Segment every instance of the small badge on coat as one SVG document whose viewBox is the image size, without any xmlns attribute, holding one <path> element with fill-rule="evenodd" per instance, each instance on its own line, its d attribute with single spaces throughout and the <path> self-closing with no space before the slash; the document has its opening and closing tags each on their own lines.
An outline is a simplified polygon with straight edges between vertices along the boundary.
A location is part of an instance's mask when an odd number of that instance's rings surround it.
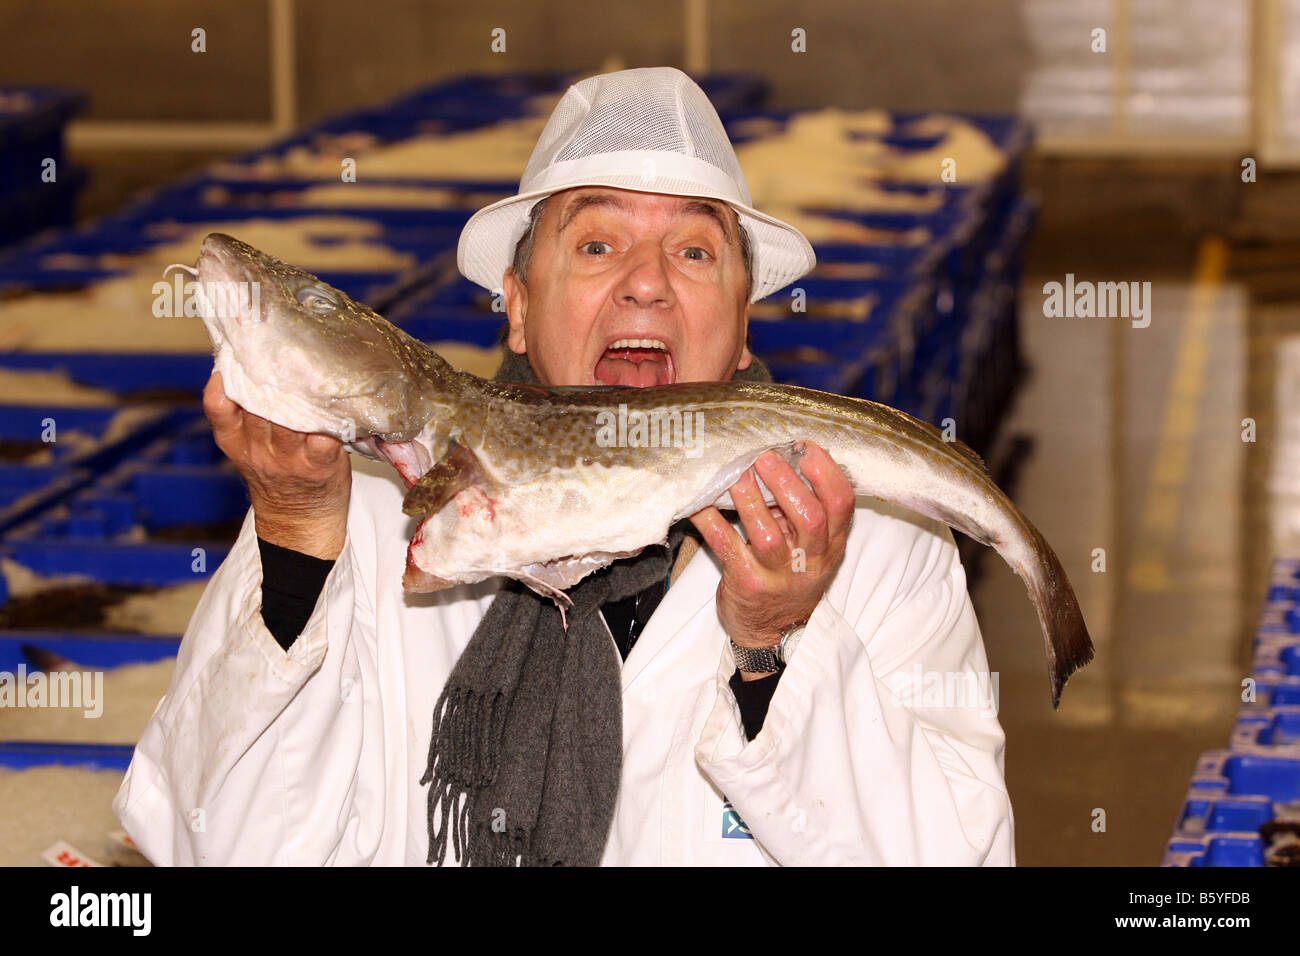
<svg viewBox="0 0 1300 956">
<path fill-rule="evenodd" d="M 729 802 L 724 801 L 722 817 L 722 834 L 723 838 L 742 839 L 753 839 L 752 835 L 742 819 Z"/>
</svg>

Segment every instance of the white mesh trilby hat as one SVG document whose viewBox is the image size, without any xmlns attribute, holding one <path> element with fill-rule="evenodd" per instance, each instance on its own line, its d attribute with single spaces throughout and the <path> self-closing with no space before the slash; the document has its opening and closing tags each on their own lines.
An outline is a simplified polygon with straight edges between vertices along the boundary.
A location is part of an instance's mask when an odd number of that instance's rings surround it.
<svg viewBox="0 0 1300 956">
<path fill-rule="evenodd" d="M 485 207 L 470 217 L 459 238 L 457 263 L 462 275 L 491 291 L 501 292 L 504 273 L 526 228 L 529 212 L 538 200 L 558 191 L 579 186 L 606 186 L 646 192 L 714 198 L 730 204 L 751 239 L 753 266 L 752 303 L 784 287 L 816 266 L 812 245 L 796 228 L 752 208 L 751 195 L 731 143 L 717 113 L 704 91 L 685 73 L 670 66 L 625 70 L 589 77 L 567 88 L 542 132 L 521 178 L 518 194 Z"/>
</svg>

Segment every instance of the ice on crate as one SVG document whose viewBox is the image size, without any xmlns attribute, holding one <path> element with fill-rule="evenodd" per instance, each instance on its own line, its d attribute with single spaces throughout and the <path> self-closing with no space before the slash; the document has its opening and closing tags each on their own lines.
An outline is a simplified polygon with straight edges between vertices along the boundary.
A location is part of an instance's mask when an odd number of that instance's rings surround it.
<svg viewBox="0 0 1300 956">
<path fill-rule="evenodd" d="M 41 260 L 47 268 L 133 268 L 147 274 L 150 285 L 161 278 L 162 268 L 171 263 L 191 263 L 196 260 L 203 237 L 213 232 L 226 233 L 310 272 L 339 272 L 402 271 L 416 264 L 415 255 L 397 250 L 383 243 L 385 228 L 381 222 L 363 217 L 306 215 L 289 219 L 258 218 L 197 222 L 159 222 L 142 227 L 145 236 L 161 241 L 143 250 L 119 253 L 109 250 L 93 255 L 53 254 Z"/>
<path fill-rule="evenodd" d="M 173 657 L 153 662 L 130 664 L 108 669 L 85 668 L 70 661 L 56 669 L 67 676 L 43 674 L 33 667 L 13 674 L 6 682 L 5 694 L 25 694 L 27 702 L 41 700 L 41 706 L 17 706 L 9 700 L 0 709 L 0 740 L 135 745 L 167 689 L 175 664 Z M 38 699 L 30 689 L 38 680 L 45 685 Z M 21 675 L 26 677 L 27 688 L 15 680 Z"/>
<path fill-rule="evenodd" d="M 71 844 L 95 860 L 107 864 L 141 865 L 147 862 L 137 852 L 125 850 L 110 834 L 122 828 L 111 807 L 124 775 L 116 770 L 96 770 L 55 765 L 18 770 L 0 766 L 0 866 L 42 866 L 42 852 L 60 840 Z"/>
<path fill-rule="evenodd" d="M 492 378 L 500 367 L 503 355 L 502 349 L 498 347 L 484 348 L 469 344 L 457 342 L 442 341 L 431 343 L 431 347 L 446 361 L 456 369 L 484 378 Z"/>
<path fill-rule="evenodd" d="M 42 406 L 90 406 L 101 407 L 115 405 L 119 400 L 115 394 L 107 390 L 79 384 L 73 381 L 64 370 L 23 369 L 0 367 L 0 404 L 30 404 Z"/>
<path fill-rule="evenodd" d="M 945 160 L 953 159 L 959 184 L 981 183 L 1003 171 L 1007 162 L 1002 152 L 985 133 L 967 121 L 944 114 L 930 114 L 895 128 L 887 113 L 829 108 L 796 113 L 779 133 L 738 144 L 736 150 L 756 207 L 777 216 L 769 207 L 789 205 L 810 208 L 922 213 L 937 210 L 940 200 L 933 195 L 881 190 L 875 183 L 940 184 Z M 892 133 L 939 139 L 933 147 L 907 150 L 891 146 L 876 134 Z"/>
<path fill-rule="evenodd" d="M 0 339 L 6 340 L 11 348 L 24 351 L 204 353 L 212 349 L 204 324 L 196 318 L 154 316 L 153 284 L 161 278 L 160 270 L 151 269 L 100 281 L 75 291 L 34 292 L 0 302 Z"/>
<path fill-rule="evenodd" d="M 319 135 L 309 144 L 295 146 L 278 155 L 263 156 L 249 162 L 235 162 L 218 165 L 214 171 L 222 177 L 251 180 L 271 180 L 290 177 L 338 179 L 341 157 L 356 158 L 359 177 L 374 179 L 470 179 L 480 181 L 518 181 L 548 119 L 544 114 L 502 121 L 475 129 L 448 134 L 415 136 L 386 144 L 367 134 Z"/>
</svg>

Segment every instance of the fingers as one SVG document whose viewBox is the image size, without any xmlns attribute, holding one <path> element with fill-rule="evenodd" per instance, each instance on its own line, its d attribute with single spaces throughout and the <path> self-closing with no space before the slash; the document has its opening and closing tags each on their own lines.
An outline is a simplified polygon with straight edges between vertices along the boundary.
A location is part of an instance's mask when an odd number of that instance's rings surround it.
<svg viewBox="0 0 1300 956">
<path fill-rule="evenodd" d="M 269 423 L 267 438 L 269 448 L 275 456 L 286 460 L 304 450 L 305 438 L 303 434 L 274 423 Z"/>
<path fill-rule="evenodd" d="M 724 567 L 744 558 L 744 543 L 737 532 L 716 507 L 710 505 L 690 517 L 691 522 L 701 534 L 705 542 L 723 563 Z"/>
<path fill-rule="evenodd" d="M 747 537 L 750 551 L 762 566 L 769 569 L 776 569 L 788 563 L 792 544 L 766 503 L 753 469 L 748 469 L 729 490 Z"/>
<path fill-rule="evenodd" d="M 813 443 L 807 441 L 799 469 L 807 478 L 826 513 L 827 523 L 826 531 L 829 538 L 834 540 L 846 535 L 853 516 L 856 499 L 854 488 L 828 453 Z"/>
<path fill-rule="evenodd" d="M 345 454 L 342 442 L 332 436 L 321 434 L 310 434 L 305 438 L 304 449 L 308 460 L 313 466 L 323 468 L 333 465 L 341 454 Z"/>
<path fill-rule="evenodd" d="M 828 546 L 828 526 L 827 511 L 817 495 L 799 476 L 792 466 L 778 455 L 769 452 L 758 459 L 754 468 L 772 493 L 778 506 L 791 527 L 795 544 L 809 554 L 823 554 Z"/>
<path fill-rule="evenodd" d="M 215 440 L 228 457 L 238 462 L 252 462 L 255 458 L 262 467 L 272 461 L 289 462 L 301 455 L 310 466 L 327 470 L 336 465 L 340 456 L 345 454 L 342 442 L 332 436 L 321 434 L 307 435 L 279 425 L 245 410 L 226 395 L 220 373 L 214 372 L 205 386 L 203 394 L 203 408 L 212 426 Z"/>
<path fill-rule="evenodd" d="M 241 445 L 243 410 L 225 395 L 220 373 L 214 372 L 205 386 L 203 394 L 203 408 L 212 426 L 215 439 L 222 450 L 232 457 L 239 449 L 227 446 L 237 444 Z"/>
</svg>

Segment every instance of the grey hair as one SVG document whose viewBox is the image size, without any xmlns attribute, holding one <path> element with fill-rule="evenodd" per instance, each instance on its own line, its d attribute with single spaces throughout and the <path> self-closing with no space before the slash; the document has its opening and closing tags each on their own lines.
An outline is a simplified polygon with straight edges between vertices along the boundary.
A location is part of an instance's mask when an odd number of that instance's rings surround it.
<svg viewBox="0 0 1300 956">
<path fill-rule="evenodd" d="M 542 217 L 544 208 L 551 197 L 547 196 L 542 198 L 532 207 L 524 234 L 516 244 L 511 267 L 514 274 L 526 285 L 528 281 L 528 273 L 534 248 L 537 227 Z M 741 253 L 746 275 L 746 298 L 751 297 L 753 290 L 753 254 L 749 231 L 738 223 L 739 229 Z"/>
</svg>

